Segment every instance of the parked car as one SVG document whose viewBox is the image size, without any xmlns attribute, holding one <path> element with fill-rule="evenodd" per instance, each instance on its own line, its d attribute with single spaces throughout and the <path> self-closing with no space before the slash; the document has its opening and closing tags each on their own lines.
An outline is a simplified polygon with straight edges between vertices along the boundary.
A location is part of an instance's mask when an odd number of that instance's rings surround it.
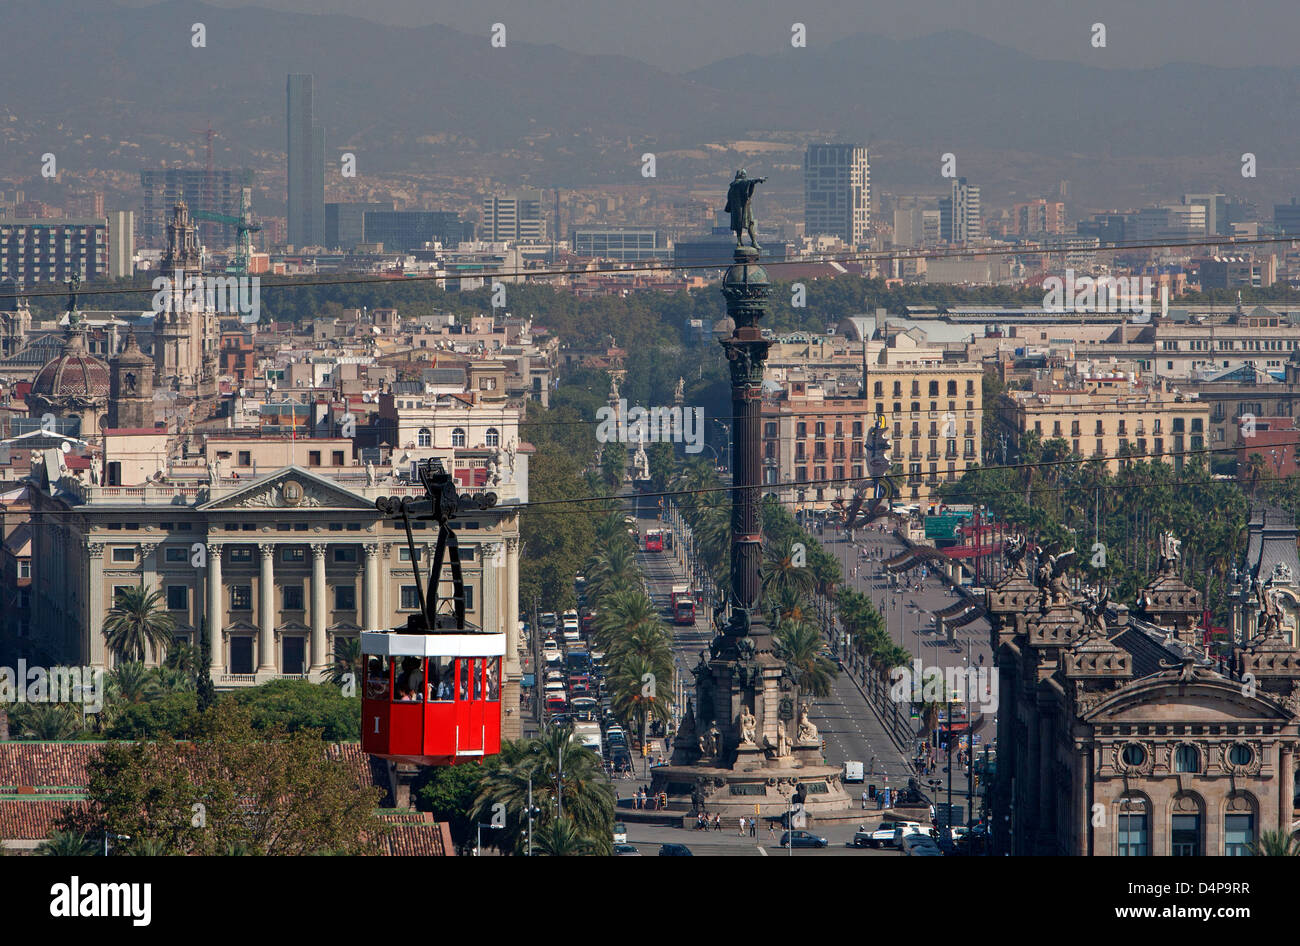
<svg viewBox="0 0 1300 946">
<path fill-rule="evenodd" d="M 694 856 L 686 845 L 677 843 L 668 843 L 661 845 L 657 856 Z"/>
<path fill-rule="evenodd" d="M 901 844 L 901 853 L 910 856 L 942 856 L 942 852 L 937 842 L 927 834 L 913 834 L 903 837 Z"/>
<path fill-rule="evenodd" d="M 799 848 L 805 847 L 824 848 L 828 846 L 828 840 L 803 830 L 798 830 L 791 832 L 787 831 L 781 835 L 780 846 Z"/>
</svg>

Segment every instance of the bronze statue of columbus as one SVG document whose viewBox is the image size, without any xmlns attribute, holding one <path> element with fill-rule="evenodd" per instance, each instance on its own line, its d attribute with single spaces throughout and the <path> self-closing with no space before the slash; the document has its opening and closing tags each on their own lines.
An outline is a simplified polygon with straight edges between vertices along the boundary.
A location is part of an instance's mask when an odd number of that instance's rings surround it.
<svg viewBox="0 0 1300 946">
<path fill-rule="evenodd" d="M 766 181 L 764 177 L 749 179 L 745 170 L 737 170 L 735 177 L 728 188 L 727 201 L 724 211 L 731 214 L 731 229 L 736 235 L 737 246 L 743 246 L 742 233 L 747 230 L 753 247 L 760 250 L 755 237 L 755 224 L 752 211 L 753 192 L 757 185 Z"/>
</svg>

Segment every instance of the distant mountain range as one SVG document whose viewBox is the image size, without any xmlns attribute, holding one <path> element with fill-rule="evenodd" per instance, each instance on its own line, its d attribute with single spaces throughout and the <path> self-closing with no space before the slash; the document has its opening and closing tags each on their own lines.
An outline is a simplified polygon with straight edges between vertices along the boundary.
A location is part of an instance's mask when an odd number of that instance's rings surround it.
<svg viewBox="0 0 1300 946">
<path fill-rule="evenodd" d="M 1270 195 L 1295 187 L 1300 126 L 1290 115 L 1300 92 L 1300 69 L 1174 65 L 1142 70 L 1108 69 L 1037 59 L 969 33 L 945 32 L 905 41 L 859 34 L 822 47 L 733 57 L 684 74 L 670 73 L 625 56 L 579 54 L 510 37 L 504 50 L 489 46 L 487 12 L 480 36 L 441 27 L 393 27 L 344 16 L 223 8 L 182 0 L 145 8 L 112 7 L 99 0 L 8 0 L 0 6 L 0 175 L 32 174 L 45 150 L 59 153 L 62 166 L 137 168 L 156 164 L 209 120 L 220 130 L 228 164 L 260 164 L 284 149 L 285 75 L 293 71 L 316 74 L 316 109 L 331 148 L 360 148 L 372 168 L 399 169 L 427 162 L 438 140 L 455 139 L 459 148 L 495 154 L 511 149 L 532 155 L 559 178 L 590 166 L 591 152 L 665 150 L 782 132 L 828 140 L 866 141 L 903 171 L 933 180 L 942 151 L 957 154 L 959 173 L 993 175 L 1014 167 L 1007 180 L 1069 177 L 1069 168 L 1091 168 L 1101 175 L 1161 176 L 1158 167 L 1181 166 L 1189 187 L 1231 184 L 1242 152 L 1255 152 Z M 191 23 L 206 25 L 207 47 L 191 48 Z"/>
</svg>

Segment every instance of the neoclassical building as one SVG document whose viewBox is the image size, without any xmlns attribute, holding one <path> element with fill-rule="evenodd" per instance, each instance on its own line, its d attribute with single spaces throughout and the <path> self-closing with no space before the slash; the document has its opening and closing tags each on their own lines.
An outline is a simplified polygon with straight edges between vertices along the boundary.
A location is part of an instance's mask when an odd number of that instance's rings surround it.
<svg viewBox="0 0 1300 946">
<path fill-rule="evenodd" d="M 291 464 L 254 478 L 210 476 L 206 482 L 149 482 L 136 486 L 94 485 L 70 476 L 38 476 L 33 505 L 32 651 L 52 661 L 111 667 L 115 657 L 106 647 L 102 627 L 119 587 L 141 585 L 160 591 L 163 605 L 176 622 L 175 640 L 196 644 L 201 626 L 212 629 L 211 672 L 218 689 L 248 686 L 283 677 L 320 678 L 331 664 L 336 643 L 361 631 L 401 625 L 419 606 L 404 527 L 379 515 L 374 501 L 381 496 L 424 496 L 423 488 L 395 481 L 379 484 L 367 473 L 324 475 Z M 517 503 L 526 499 L 526 486 L 506 479 L 490 488 L 500 496 L 497 507 L 456 520 L 465 569 L 468 621 L 479 628 L 508 634 L 505 707 L 507 731 L 518 736 L 519 536 Z M 430 523 L 416 523 L 415 559 L 430 563 L 437 534 Z"/>
<path fill-rule="evenodd" d="M 1247 855 L 1265 830 L 1294 831 L 1296 749 L 1300 739 L 1300 652 L 1282 628 L 1277 591 L 1265 592 L 1263 610 L 1234 667 L 1224 669 L 1205 655 L 1199 632 L 1200 594 L 1178 579 L 1178 543 L 1167 537 L 1158 577 L 1141 592 L 1136 610 L 1112 606 L 1089 589 L 1082 600 L 1070 594 L 1068 583 L 1046 555 L 1034 570 L 1023 556 L 1012 562 L 1008 577 L 985 593 L 1000 676 L 996 772 L 990 790 L 995 852 L 1022 855 Z"/>
</svg>

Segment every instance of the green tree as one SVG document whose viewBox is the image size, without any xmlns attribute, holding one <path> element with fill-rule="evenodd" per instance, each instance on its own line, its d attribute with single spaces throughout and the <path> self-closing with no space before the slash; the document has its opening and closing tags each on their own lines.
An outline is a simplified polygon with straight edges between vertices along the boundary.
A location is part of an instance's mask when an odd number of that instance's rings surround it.
<svg viewBox="0 0 1300 946">
<path fill-rule="evenodd" d="M 591 856 L 600 853 L 598 846 L 593 840 L 584 837 L 577 825 L 569 818 L 551 820 L 534 832 L 533 851 L 536 856 Z"/>
<path fill-rule="evenodd" d="M 55 830 L 46 841 L 42 842 L 37 848 L 37 855 L 62 857 L 79 856 L 94 856 L 98 851 L 98 845 L 83 833 L 72 831 Z"/>
<path fill-rule="evenodd" d="M 1300 856 L 1300 842 L 1289 831 L 1281 830 L 1266 830 L 1261 832 L 1259 840 L 1248 846 L 1254 856 Z"/>
<path fill-rule="evenodd" d="M 463 851 L 475 840 L 475 828 L 470 815 L 485 774 L 485 769 L 477 765 L 433 766 L 424 768 L 413 792 L 418 810 L 432 812 L 438 820 L 447 823 L 457 848 Z"/>
<path fill-rule="evenodd" d="M 161 591 L 130 587 L 119 590 L 103 626 L 103 631 L 108 649 L 124 661 L 144 661 L 148 650 L 155 658 L 160 654 L 165 654 L 172 645 L 172 633 L 175 628 L 175 619 L 164 609 Z"/>
<path fill-rule="evenodd" d="M 786 623 L 778 630 L 775 636 L 781 655 L 795 675 L 797 683 L 805 693 L 820 698 L 830 694 L 837 669 L 833 663 L 821 656 L 822 642 L 818 629 L 806 623 L 799 624 Z"/>
</svg>

